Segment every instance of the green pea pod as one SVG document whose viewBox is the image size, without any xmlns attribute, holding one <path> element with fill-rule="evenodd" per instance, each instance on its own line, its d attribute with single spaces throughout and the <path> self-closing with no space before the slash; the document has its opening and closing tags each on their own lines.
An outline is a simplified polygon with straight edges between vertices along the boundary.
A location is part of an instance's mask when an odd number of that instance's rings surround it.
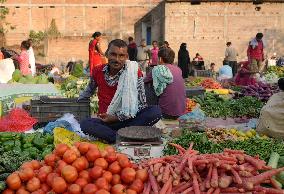
<svg viewBox="0 0 284 194">
<path fill-rule="evenodd" d="M 21 153 L 22 151 L 20 146 L 17 146 L 13 148 L 13 150 L 18 152 Z"/>
<path fill-rule="evenodd" d="M 49 144 L 53 144 L 54 139 L 53 136 L 54 135 L 49 134 L 45 134 L 44 137 L 46 143 Z"/>
<path fill-rule="evenodd" d="M 21 146 L 21 141 L 19 140 L 15 140 L 14 142 L 14 146 L 22 147 Z"/>
<path fill-rule="evenodd" d="M 3 143 L 4 149 L 5 151 L 9 151 L 13 149 L 14 145 L 14 141 L 13 140 L 9 140 Z"/>
<path fill-rule="evenodd" d="M 26 152 L 28 152 L 30 157 L 32 158 L 36 158 L 39 153 L 39 150 L 38 149 L 34 147 L 30 147 L 30 148 L 23 150 Z"/>
</svg>

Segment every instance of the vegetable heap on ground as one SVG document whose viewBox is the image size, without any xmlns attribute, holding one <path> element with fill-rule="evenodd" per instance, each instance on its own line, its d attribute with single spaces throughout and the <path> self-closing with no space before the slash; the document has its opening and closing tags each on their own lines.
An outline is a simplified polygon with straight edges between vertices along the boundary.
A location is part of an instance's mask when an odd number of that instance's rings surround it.
<svg viewBox="0 0 284 194">
<path fill-rule="evenodd" d="M 189 112 L 190 112 L 195 108 L 197 104 L 194 100 L 187 98 L 186 101 L 186 111 Z"/>
<path fill-rule="evenodd" d="M 201 97 L 194 97 L 195 101 L 200 104 L 202 110 L 205 112 L 206 116 L 216 118 L 221 118 L 219 117 L 225 118 L 229 117 L 230 118 L 244 117 L 245 116 L 251 118 L 258 118 L 260 113 L 261 108 L 264 106 L 264 103 L 257 99 L 258 98 L 248 96 L 242 97 L 238 99 L 226 99 L 216 94 L 209 92 L 207 92 L 203 100 Z"/>
<path fill-rule="evenodd" d="M 44 156 L 50 153 L 54 149 L 53 142 L 53 136 L 49 134 L 36 133 L 26 134 L 20 133 L 4 132 L 0 134 L 0 176 L 2 181 L 4 176 L 3 174 L 7 175 L 7 173 L 11 173 L 17 170 L 24 162 L 29 160 L 36 159 L 40 160 L 44 158 Z"/>
<path fill-rule="evenodd" d="M 142 166 L 148 170 L 149 174 L 149 180 L 143 193 L 148 194 L 152 192 L 156 194 L 178 193 L 183 194 L 191 193 L 198 194 L 205 193 L 209 194 L 232 193 L 243 193 L 247 192 L 262 193 L 268 193 L 283 194 L 284 192 L 275 182 L 272 177 L 284 170 L 284 168 L 274 169 L 271 170 L 271 167 L 265 165 L 265 161 L 261 160 L 257 157 L 253 157 L 246 154 L 241 150 L 235 150 L 225 149 L 223 153 L 205 154 L 200 154 L 195 150 L 193 148 L 193 144 L 192 142 L 187 150 L 176 144 L 169 144 L 179 151 L 179 155 L 170 156 L 166 156 L 162 158 L 152 159 L 143 162 Z M 264 187 L 264 184 L 270 184 L 273 188 Z M 269 170 L 264 172 L 263 170 Z"/>
<path fill-rule="evenodd" d="M 271 152 L 276 152 L 283 156 L 284 156 L 284 143 L 282 140 L 278 140 L 271 138 L 252 138 L 246 139 L 242 141 L 228 140 L 217 143 L 210 141 L 205 133 L 193 132 L 188 131 L 184 130 L 182 135 L 180 137 L 176 138 L 171 141 L 173 143 L 178 144 L 186 148 L 187 148 L 191 141 L 194 143 L 194 149 L 204 154 L 211 153 L 218 153 L 222 152 L 225 148 L 232 149 L 243 150 L 249 155 L 253 156 L 257 155 L 263 160 L 268 161 L 270 156 Z M 172 155 L 177 154 L 177 151 L 171 146 L 167 146 L 164 150 L 164 155 Z"/>
<path fill-rule="evenodd" d="M 38 76 L 34 76 L 34 77 L 31 75 L 23 76 L 20 71 L 21 70 L 16 69 L 13 73 L 12 75 L 12 79 L 7 83 L 14 83 L 31 84 L 47 84 L 49 83 L 48 76 L 44 74 Z"/>
<path fill-rule="evenodd" d="M 206 78 L 208 79 L 204 79 L 201 83 L 201 86 L 206 89 L 222 89 L 222 88 L 221 84 L 217 82 L 213 79 L 211 78 Z"/>
<path fill-rule="evenodd" d="M 269 66 L 267 73 L 271 73 L 271 72 L 275 73 L 278 77 L 284 77 L 284 67 L 278 66 L 271 66 L 270 68 Z"/>
<path fill-rule="evenodd" d="M 144 188 L 144 183 L 148 178 L 148 172 L 144 169 L 138 169 L 137 166 L 131 163 L 126 155 L 122 154 L 116 153 L 113 147 L 108 146 L 103 150 L 100 151 L 96 145 L 84 142 L 80 142 L 69 148 L 66 144 L 58 144 L 52 154 L 46 155 L 43 162 L 35 161 L 27 162 L 22 165 L 19 170 L 11 174 L 6 181 L 8 188 L 2 193 L 5 194 L 17 192 L 18 193 L 26 193 L 33 192 L 33 194 L 56 193 L 78 194 L 82 193 L 87 194 L 141 194 Z"/>
<path fill-rule="evenodd" d="M 199 77 L 191 77 L 187 79 L 185 85 L 187 85 L 185 86 L 189 88 L 192 87 L 196 87 L 201 86 L 201 84 L 204 79 L 205 78 Z"/>
<path fill-rule="evenodd" d="M 260 100 L 265 102 L 268 101 L 271 96 L 276 93 L 280 91 L 277 85 L 274 85 L 264 84 L 260 82 L 261 83 L 256 83 L 256 84 L 243 87 L 242 91 L 240 92 L 242 93 L 241 97 L 246 96 L 250 96 L 258 98 Z M 238 94 L 237 97 L 240 97 Z"/>
<path fill-rule="evenodd" d="M 254 129 L 248 130 L 245 132 L 233 128 L 229 129 L 221 128 L 207 128 L 205 131 L 205 133 L 210 141 L 217 143 L 222 142 L 227 140 L 238 141 L 243 141 L 250 138 L 267 138 L 267 136 L 260 136 L 259 133 L 258 135 Z"/>
</svg>

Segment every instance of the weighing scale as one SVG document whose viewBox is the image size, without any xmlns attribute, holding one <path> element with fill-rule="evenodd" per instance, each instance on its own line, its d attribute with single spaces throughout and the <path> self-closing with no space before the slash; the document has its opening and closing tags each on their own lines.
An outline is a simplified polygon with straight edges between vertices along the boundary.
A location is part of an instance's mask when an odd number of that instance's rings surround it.
<svg viewBox="0 0 284 194">
<path fill-rule="evenodd" d="M 143 126 L 133 126 L 129 127 L 123 128 L 117 131 L 116 147 L 118 151 L 127 155 L 132 159 L 135 160 L 140 160 L 152 158 L 160 157 L 164 154 L 162 152 L 164 147 L 161 130 L 157 128 L 153 127 Z"/>
</svg>

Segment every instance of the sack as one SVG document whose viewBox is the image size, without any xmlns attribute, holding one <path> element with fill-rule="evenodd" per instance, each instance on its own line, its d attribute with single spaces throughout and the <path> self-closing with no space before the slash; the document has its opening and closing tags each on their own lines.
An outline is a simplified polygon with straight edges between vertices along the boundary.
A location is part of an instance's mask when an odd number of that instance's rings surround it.
<svg viewBox="0 0 284 194">
<path fill-rule="evenodd" d="M 206 118 L 205 114 L 200 108 L 200 106 L 196 106 L 192 111 L 178 118 L 179 122 L 179 126 L 180 128 L 192 131 L 204 131 L 206 127 Z"/>
</svg>

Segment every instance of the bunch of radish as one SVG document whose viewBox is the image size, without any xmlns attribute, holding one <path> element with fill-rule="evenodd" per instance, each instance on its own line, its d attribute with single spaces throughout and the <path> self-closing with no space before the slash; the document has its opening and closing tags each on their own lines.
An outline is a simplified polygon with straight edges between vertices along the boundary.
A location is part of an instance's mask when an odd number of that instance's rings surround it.
<svg viewBox="0 0 284 194">
<path fill-rule="evenodd" d="M 265 161 L 261 160 L 257 157 L 253 157 L 245 154 L 244 151 L 238 150 L 233 150 L 225 149 L 223 153 L 207 154 L 198 154 L 198 152 L 192 149 L 193 145 L 192 143 L 187 151 L 179 145 L 175 144 L 169 144 L 178 149 L 180 155 L 167 156 L 160 158 L 152 159 L 144 161 L 140 164 L 143 168 L 147 169 L 149 173 L 149 179 L 144 188 L 143 194 L 148 194 L 152 193 L 157 194 L 223 194 L 231 193 L 264 194 L 283 194 L 284 192 L 274 181 L 273 176 L 284 170 L 284 168 L 274 169 L 265 165 Z M 270 184 L 271 187 L 265 187 L 261 184 Z"/>
<path fill-rule="evenodd" d="M 76 143 L 71 147 L 64 144 L 58 144 L 53 152 L 45 157 L 43 162 L 36 161 L 36 160 L 24 163 L 19 170 L 11 174 L 6 181 L 8 187 L 2 194 L 47 194 L 57 193 L 70 194 L 138 194 L 143 192 L 144 184 L 148 178 L 147 170 L 143 169 L 138 169 L 136 165 L 132 164 L 129 160 L 127 156 L 116 152 L 114 148 L 108 145 L 104 150 L 99 150 L 96 145 L 84 142 Z"/>
</svg>

